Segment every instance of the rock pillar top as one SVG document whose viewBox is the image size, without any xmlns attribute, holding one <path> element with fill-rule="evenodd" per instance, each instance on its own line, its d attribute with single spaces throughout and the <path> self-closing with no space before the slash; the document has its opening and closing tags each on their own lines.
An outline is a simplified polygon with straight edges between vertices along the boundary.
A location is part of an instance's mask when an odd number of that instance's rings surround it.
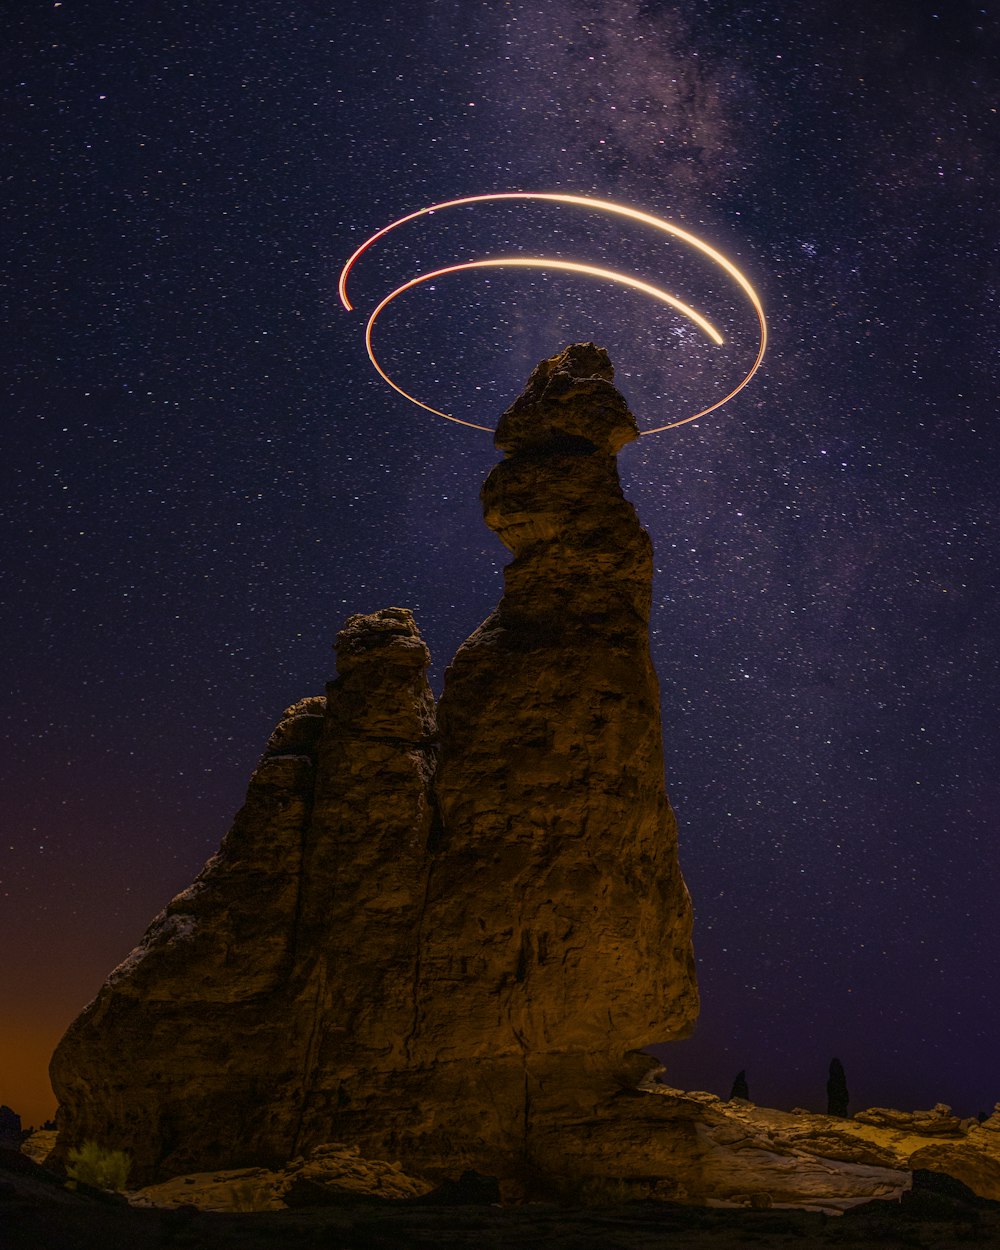
<svg viewBox="0 0 1000 1250">
<path fill-rule="evenodd" d="M 508 453 L 528 451 L 554 444 L 584 440 L 594 450 L 613 455 L 639 436 L 637 424 L 623 397 L 613 385 L 614 370 L 606 350 L 591 343 L 578 343 L 539 363 L 530 376 L 523 392 L 503 414 L 496 429 L 495 446 Z"/>
</svg>

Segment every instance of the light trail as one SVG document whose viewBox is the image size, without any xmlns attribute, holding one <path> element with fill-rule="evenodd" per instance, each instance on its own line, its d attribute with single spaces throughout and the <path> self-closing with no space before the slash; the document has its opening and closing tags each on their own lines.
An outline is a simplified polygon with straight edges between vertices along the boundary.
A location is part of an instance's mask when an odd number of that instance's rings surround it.
<svg viewBox="0 0 1000 1250">
<path fill-rule="evenodd" d="M 678 239 L 704 254 L 727 273 L 747 295 L 757 317 L 759 329 L 758 351 L 750 369 L 740 382 L 720 400 L 687 417 L 641 432 L 645 435 L 655 434 L 694 421 L 723 406 L 747 385 L 761 364 L 767 345 L 767 326 L 761 301 L 747 278 L 728 258 L 703 240 L 662 218 L 615 202 L 562 193 L 526 192 L 506 192 L 463 197 L 430 205 L 393 221 L 364 241 L 349 258 L 341 271 L 338 289 L 342 305 L 349 311 L 354 308 L 347 293 L 347 282 L 354 264 L 369 247 L 399 226 L 447 208 L 477 203 L 513 200 L 544 201 L 580 206 L 635 220 Z M 418 277 L 398 288 L 382 301 L 370 318 L 366 331 L 366 346 L 373 365 L 384 380 L 401 395 L 429 412 L 477 429 L 492 432 L 491 428 L 464 421 L 435 409 L 412 396 L 392 381 L 378 363 L 371 346 L 371 333 L 374 322 L 387 304 L 410 288 L 434 277 L 460 270 L 497 265 L 501 261 L 477 261 L 449 267 Z M 608 270 L 539 258 L 503 258 L 503 264 L 567 269 L 607 277 L 653 295 L 683 312 L 704 328 L 710 324 L 682 303 L 651 285 Z"/>
<path fill-rule="evenodd" d="M 524 257 L 503 257 L 461 263 L 423 274 L 408 281 L 386 296 L 372 313 L 366 326 L 365 343 L 370 361 L 383 380 L 401 395 L 426 411 L 471 428 L 492 432 L 492 428 L 469 422 L 434 408 L 404 390 L 382 368 L 372 347 L 372 335 L 375 324 L 382 311 L 401 294 L 416 286 L 451 273 L 474 269 L 493 267 L 513 267 L 561 270 L 609 280 L 641 291 L 680 311 L 697 325 L 719 346 L 724 341 L 716 328 L 700 314 L 669 293 L 629 275 L 581 263 L 552 258 Z"/>
</svg>

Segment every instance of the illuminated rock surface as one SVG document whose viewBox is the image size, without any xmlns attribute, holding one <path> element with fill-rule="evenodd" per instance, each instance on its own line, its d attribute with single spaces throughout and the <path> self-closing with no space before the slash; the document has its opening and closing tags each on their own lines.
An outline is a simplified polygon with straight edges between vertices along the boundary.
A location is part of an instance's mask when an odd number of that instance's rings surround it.
<svg viewBox="0 0 1000 1250">
<path fill-rule="evenodd" d="M 580 1123 L 574 1131 L 553 1138 L 568 1169 L 602 1175 L 601 1154 L 616 1155 L 625 1173 L 641 1177 L 644 1167 L 666 1178 L 658 1184 L 663 1197 L 704 1203 L 722 1200 L 748 1203 L 754 1194 L 766 1194 L 774 1204 L 837 1212 L 871 1199 L 894 1199 L 910 1187 L 913 1171 L 920 1169 L 953 1177 L 984 1198 L 1000 1202 L 1000 1110 L 982 1124 L 974 1120 L 957 1121 L 945 1112 L 860 1112 L 853 1118 L 770 1109 L 740 1100 L 725 1102 L 713 1095 L 652 1086 L 645 1097 L 602 1108 L 590 1125 Z M 898 1120 L 890 1127 L 882 1117 L 887 1114 Z M 688 1145 L 682 1146 L 682 1126 L 686 1126 Z M 675 1126 L 665 1133 L 661 1125 Z"/>
<path fill-rule="evenodd" d="M 647 650 L 652 548 L 619 484 L 614 453 L 638 433 L 602 349 L 579 344 L 540 366 L 501 421 L 496 441 L 508 453 L 483 486 L 484 516 L 514 553 L 500 606 L 460 651 L 446 677 L 438 734 L 425 671 L 429 656 L 409 613 L 398 608 L 350 620 L 337 641 L 339 677 L 322 697 L 295 704 L 275 730 L 232 830 L 194 885 L 172 901 L 62 1040 L 51 1067 L 61 1104 L 59 1152 L 90 1136 L 132 1151 L 140 1178 L 219 1166 L 283 1161 L 323 1142 L 343 1139 L 379 1153 L 385 1145 L 428 1166 L 523 1167 L 535 1124 L 581 1111 L 640 1078 L 653 1062 L 628 1052 L 687 1033 L 697 1015 L 689 901 L 676 861 L 674 820 L 664 792 L 658 688 Z"/>
<path fill-rule="evenodd" d="M 579 344 L 536 368 L 524 393 L 500 420 L 495 441 L 509 454 L 490 474 L 481 492 L 486 522 L 513 552 L 500 605 L 458 652 L 448 672 L 438 711 L 441 751 L 435 783 L 444 834 L 432 865 L 423 943 L 420 1034 L 435 1055 L 591 1056 L 616 1069 L 628 1051 L 686 1034 L 697 1017 L 689 900 L 676 861 L 676 824 L 664 792 L 658 685 L 647 648 L 653 551 L 632 507 L 622 496 L 614 453 L 638 433 L 602 350 Z M 464 979 L 461 1025 L 433 1010 L 455 979 Z"/>
</svg>

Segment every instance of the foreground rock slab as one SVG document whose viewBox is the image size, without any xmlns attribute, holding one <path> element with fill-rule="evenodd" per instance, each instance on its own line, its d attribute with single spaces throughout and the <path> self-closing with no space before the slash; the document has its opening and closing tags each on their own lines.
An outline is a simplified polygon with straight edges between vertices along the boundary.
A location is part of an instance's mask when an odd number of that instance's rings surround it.
<svg viewBox="0 0 1000 1250">
<path fill-rule="evenodd" d="M 311 1250 L 320 1245 L 345 1250 L 507 1250 L 521 1246 L 560 1250 L 641 1250 L 662 1246 L 675 1250 L 744 1250 L 748 1247 L 836 1247 L 840 1250 L 869 1250 L 876 1245 L 887 1250 L 965 1250 L 974 1245 L 989 1250 L 1000 1244 L 1000 1209 L 991 1204 L 932 1189 L 908 1192 L 901 1202 L 876 1202 L 857 1208 L 835 1222 L 820 1214 L 778 1210 L 755 1211 L 705 1210 L 660 1203 L 607 1201 L 586 1206 L 549 1202 L 520 1207 L 420 1205 L 399 1201 L 244 1214 L 203 1212 L 187 1206 L 173 1210 L 140 1210 L 67 1193 L 56 1177 L 35 1166 L 30 1174 L 6 1164 L 6 1152 L 0 1152 L 0 1225 L 4 1250 L 158 1250 L 181 1246 L 218 1250 Z"/>
<path fill-rule="evenodd" d="M 253 1212 L 285 1210 L 292 1206 L 330 1205 L 368 1198 L 395 1200 L 420 1197 L 431 1192 L 431 1183 L 406 1175 L 400 1164 L 362 1158 L 358 1148 L 335 1143 L 316 1147 L 307 1158 L 297 1158 L 278 1172 L 260 1167 L 198 1173 L 179 1177 L 131 1192 L 128 1196 L 131 1206 L 171 1209 L 191 1205 L 203 1211 L 230 1212 Z"/>
</svg>

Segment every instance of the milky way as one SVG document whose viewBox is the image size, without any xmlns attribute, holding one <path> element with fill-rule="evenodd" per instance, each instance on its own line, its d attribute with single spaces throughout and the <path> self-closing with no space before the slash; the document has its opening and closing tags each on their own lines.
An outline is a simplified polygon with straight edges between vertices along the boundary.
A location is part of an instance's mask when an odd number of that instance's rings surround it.
<svg viewBox="0 0 1000 1250">
<path fill-rule="evenodd" d="M 724 1093 L 744 1067 L 755 1101 L 821 1107 L 830 1057 L 843 1060 L 853 1106 L 950 1103 L 965 1114 L 993 1107 L 999 1009 L 993 988 L 1000 776 L 997 463 L 1000 26 L 994 5 L 890 0 L 866 10 L 835 3 L 634 2 L 467 5 L 450 0 L 305 6 L 176 4 L 163 11 L 84 0 L 22 11 L 10 24 L 5 95 L 6 277 L 3 620 L 8 701 L 2 812 L 0 1099 L 35 1120 L 52 1108 L 41 1088 L 44 1052 L 170 896 L 188 884 L 223 835 L 268 732 L 284 706 L 321 688 L 332 672 L 331 640 L 347 614 L 399 603 L 413 609 L 433 652 L 436 688 L 451 654 L 498 600 L 505 552 L 479 518 L 477 488 L 497 456 L 487 436 L 421 415 L 370 372 L 358 326 L 337 303 L 338 270 L 364 237 L 424 203 L 520 187 L 622 201 L 678 223 L 730 256 L 760 292 L 771 332 L 765 365 L 747 389 L 714 416 L 623 450 L 622 479 L 656 545 L 653 650 L 662 685 L 668 785 L 681 822 L 681 860 L 694 898 L 703 1016 L 695 1037 L 666 1049 L 669 1080 Z M 727 374 L 707 340 L 635 294 L 564 274 L 453 274 L 445 291 L 412 291 L 386 339 L 385 367 L 414 391 L 491 427 L 539 359 L 580 338 L 606 344 L 642 428 L 725 392 Z M 449 263 L 476 258 L 503 233 L 526 255 L 554 255 L 636 273 L 654 262 L 647 233 L 589 219 L 562 230 L 548 209 L 491 205 L 448 220 Z M 437 215 L 392 240 L 359 278 L 359 303 L 419 272 L 445 227 Z M 756 329 L 737 293 L 711 312 L 725 338 L 752 360 Z M 696 308 L 719 292 L 692 264 L 679 277 Z"/>
</svg>

